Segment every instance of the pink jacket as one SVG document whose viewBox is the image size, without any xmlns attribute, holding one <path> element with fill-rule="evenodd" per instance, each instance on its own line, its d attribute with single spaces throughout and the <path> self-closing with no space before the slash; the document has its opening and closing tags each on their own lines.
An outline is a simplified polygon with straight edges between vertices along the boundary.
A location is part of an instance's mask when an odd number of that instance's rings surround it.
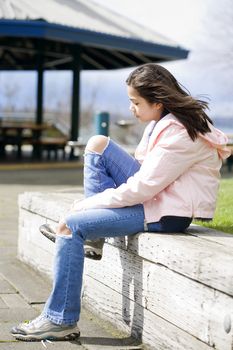
<svg viewBox="0 0 233 350">
<path fill-rule="evenodd" d="M 212 218 L 215 210 L 222 160 L 230 155 L 230 151 L 226 148 L 227 138 L 222 132 L 215 128 L 210 123 L 211 132 L 201 135 L 193 142 L 184 127 L 172 114 L 169 114 L 157 123 L 153 121 L 146 127 L 142 138 L 135 152 L 135 156 L 141 164 L 140 170 L 125 183 L 115 189 L 107 189 L 103 192 L 82 201 L 82 209 L 97 208 L 117 208 L 126 206 L 130 206 L 141 203 L 144 205 L 146 223 L 159 221 L 162 216 L 169 215 L 192 217 Z M 151 137 L 148 136 L 152 130 Z"/>
</svg>

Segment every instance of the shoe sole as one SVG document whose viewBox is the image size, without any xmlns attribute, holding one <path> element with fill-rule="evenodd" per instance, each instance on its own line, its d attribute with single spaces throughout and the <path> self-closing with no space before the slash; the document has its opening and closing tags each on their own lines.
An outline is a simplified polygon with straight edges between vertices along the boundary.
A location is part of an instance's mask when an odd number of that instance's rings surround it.
<svg viewBox="0 0 233 350">
<path fill-rule="evenodd" d="M 48 333 L 45 333 L 42 338 L 40 335 L 36 336 L 29 335 L 15 334 L 11 334 L 18 340 L 19 340 L 27 342 L 39 341 L 44 340 L 61 341 L 69 341 L 74 340 L 80 337 L 80 332 L 77 333 L 75 332 L 72 333 L 60 336 L 55 336 Z"/>
<path fill-rule="evenodd" d="M 89 259 L 96 260 L 101 260 L 102 258 L 102 249 L 100 248 L 93 248 L 92 246 L 86 245 L 84 247 L 85 253 L 85 257 Z M 41 225 L 39 229 L 42 234 L 51 241 L 55 243 L 56 239 L 56 235 L 48 225 Z"/>
<path fill-rule="evenodd" d="M 53 231 L 49 231 L 51 230 L 49 226 L 47 225 L 41 225 L 39 229 L 42 234 L 47 238 L 53 242 L 55 243 L 56 239 L 56 235 Z"/>
<path fill-rule="evenodd" d="M 93 260 L 101 260 L 102 256 L 102 249 L 98 248 L 94 248 L 90 246 L 86 245 L 84 245 L 85 255 L 85 257 Z"/>
</svg>

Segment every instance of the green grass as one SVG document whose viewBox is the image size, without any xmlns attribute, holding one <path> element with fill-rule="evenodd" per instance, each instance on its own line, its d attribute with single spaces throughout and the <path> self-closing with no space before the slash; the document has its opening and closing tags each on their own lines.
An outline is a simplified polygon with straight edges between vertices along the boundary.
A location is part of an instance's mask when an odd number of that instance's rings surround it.
<svg viewBox="0 0 233 350">
<path fill-rule="evenodd" d="M 218 195 L 217 206 L 214 218 L 214 220 L 210 222 L 204 223 L 198 222 L 194 222 L 196 223 L 206 227 L 208 227 L 221 231 L 233 234 L 233 178 L 230 178 L 226 179 L 222 179 L 220 183 L 220 187 Z"/>
</svg>

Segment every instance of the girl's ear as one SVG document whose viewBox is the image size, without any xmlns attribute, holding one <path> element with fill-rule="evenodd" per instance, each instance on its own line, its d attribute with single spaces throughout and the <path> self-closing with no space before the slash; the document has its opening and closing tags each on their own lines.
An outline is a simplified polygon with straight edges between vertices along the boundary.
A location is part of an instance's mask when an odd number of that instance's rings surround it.
<svg viewBox="0 0 233 350">
<path fill-rule="evenodd" d="M 163 108 L 163 104 L 161 103 L 155 103 L 154 106 L 155 104 L 155 109 L 158 110 L 162 110 Z"/>
</svg>

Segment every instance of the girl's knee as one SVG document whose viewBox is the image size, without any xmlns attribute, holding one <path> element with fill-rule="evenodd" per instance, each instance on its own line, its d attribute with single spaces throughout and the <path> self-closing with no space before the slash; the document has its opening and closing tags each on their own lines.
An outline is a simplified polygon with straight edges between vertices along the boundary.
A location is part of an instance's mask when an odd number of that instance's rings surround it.
<svg viewBox="0 0 233 350">
<path fill-rule="evenodd" d="M 107 137 L 103 135 L 95 135 L 90 138 L 86 146 L 85 152 L 95 152 L 101 154 L 102 154 L 107 145 L 109 140 L 108 137 Z"/>
<path fill-rule="evenodd" d="M 63 235 L 71 235 L 72 233 L 68 227 L 67 226 L 65 222 L 59 222 L 57 229 L 57 234 L 60 235 L 58 234 Z"/>
</svg>

